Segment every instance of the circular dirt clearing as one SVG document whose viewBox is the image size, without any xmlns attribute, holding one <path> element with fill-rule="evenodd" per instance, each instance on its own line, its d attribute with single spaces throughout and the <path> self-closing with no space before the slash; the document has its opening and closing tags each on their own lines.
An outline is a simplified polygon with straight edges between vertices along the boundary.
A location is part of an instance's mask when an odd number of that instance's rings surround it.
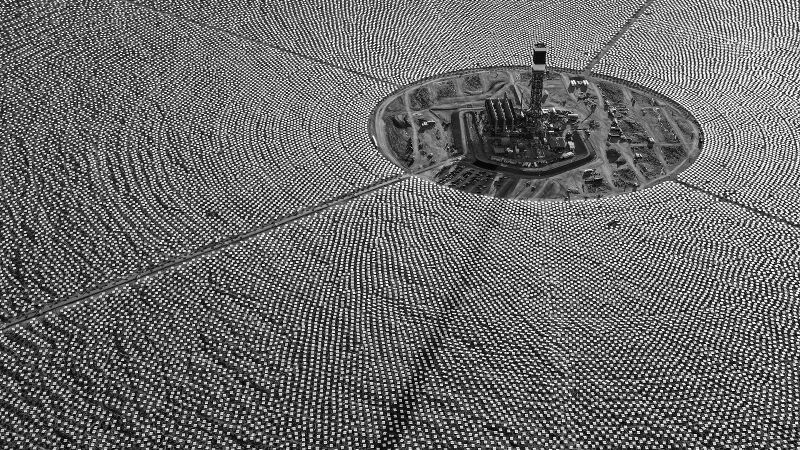
<svg viewBox="0 0 800 450">
<path fill-rule="evenodd" d="M 675 176 L 697 158 L 703 143 L 702 129 L 690 113 L 673 101 L 643 87 L 608 78 L 585 77 L 571 71 L 550 68 L 541 76 L 534 76 L 529 67 L 495 67 L 455 72 L 420 81 L 395 91 L 377 106 L 370 124 L 370 132 L 380 150 L 393 162 L 410 172 L 449 187 L 473 193 L 507 198 L 544 200 L 548 199 L 593 198 L 620 194 L 648 187 Z M 533 99 L 530 92 L 542 93 Z"/>
</svg>

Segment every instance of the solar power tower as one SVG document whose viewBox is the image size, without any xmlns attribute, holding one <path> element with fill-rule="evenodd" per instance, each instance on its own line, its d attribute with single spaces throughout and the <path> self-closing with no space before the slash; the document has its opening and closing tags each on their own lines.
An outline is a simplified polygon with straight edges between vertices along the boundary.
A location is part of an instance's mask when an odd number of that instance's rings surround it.
<svg viewBox="0 0 800 450">
<path fill-rule="evenodd" d="M 535 44 L 533 59 L 531 85 L 531 100 L 530 109 L 533 117 L 537 119 L 541 117 L 541 101 L 543 89 L 543 84 L 546 67 L 546 44 L 542 43 Z"/>
<path fill-rule="evenodd" d="M 530 86 L 531 90 L 531 96 L 530 107 L 528 115 L 531 119 L 533 127 L 533 140 L 538 143 L 537 137 L 543 136 L 544 132 L 542 124 L 542 106 L 541 102 L 543 91 L 543 83 L 546 70 L 546 44 L 542 43 L 538 43 L 534 47 L 531 82 Z"/>
</svg>

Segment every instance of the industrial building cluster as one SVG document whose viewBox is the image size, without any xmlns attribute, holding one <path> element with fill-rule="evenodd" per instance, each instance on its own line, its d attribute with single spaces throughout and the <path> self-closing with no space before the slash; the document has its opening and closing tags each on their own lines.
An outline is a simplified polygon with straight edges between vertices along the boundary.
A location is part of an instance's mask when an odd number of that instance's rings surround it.
<svg viewBox="0 0 800 450">
<path fill-rule="evenodd" d="M 546 157 L 547 152 L 558 152 L 560 161 L 575 156 L 575 145 L 572 132 L 564 133 L 568 123 L 577 121 L 579 116 L 571 111 L 553 108 L 543 109 L 542 102 L 544 91 L 544 81 L 547 71 L 546 61 L 547 49 L 546 44 L 540 43 L 533 48 L 533 62 L 530 75 L 530 102 L 527 108 L 517 107 L 507 94 L 500 98 L 489 98 L 484 101 L 484 116 L 486 121 L 485 138 L 490 141 L 494 138 L 497 145 L 493 145 L 494 160 L 505 163 L 519 164 L 528 167 L 547 164 Z"/>
<path fill-rule="evenodd" d="M 525 136 L 534 141 L 544 136 L 544 129 L 542 107 L 543 84 L 546 71 L 546 57 L 547 49 L 544 43 L 535 44 L 533 55 L 533 64 L 531 68 L 531 77 L 530 86 L 531 94 L 529 108 L 515 107 L 506 94 L 503 99 L 485 99 L 485 112 L 488 122 L 487 130 L 499 135 L 512 136 Z"/>
</svg>

